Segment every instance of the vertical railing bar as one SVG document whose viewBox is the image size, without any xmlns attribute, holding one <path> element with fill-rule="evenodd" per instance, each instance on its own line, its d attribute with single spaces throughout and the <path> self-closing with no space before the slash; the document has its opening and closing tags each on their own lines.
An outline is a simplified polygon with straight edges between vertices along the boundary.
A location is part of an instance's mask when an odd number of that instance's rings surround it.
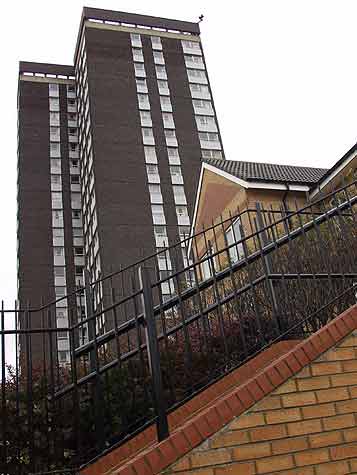
<svg viewBox="0 0 357 475">
<path fill-rule="evenodd" d="M 81 449 L 82 445 L 81 440 L 81 413 L 80 400 L 77 379 L 77 365 L 75 353 L 75 338 L 74 331 L 72 328 L 69 332 L 70 347 L 71 367 L 72 378 L 73 388 L 72 394 L 73 394 L 72 400 L 74 409 L 74 426 L 75 432 L 76 450 L 75 457 L 77 461 L 77 465 L 79 466 L 81 462 Z M 71 309 L 68 316 L 70 321 L 70 326 L 74 325 L 73 309 Z"/>
<path fill-rule="evenodd" d="M 152 291 L 148 269 L 145 267 L 139 267 L 139 279 L 142 290 L 142 305 L 144 313 L 146 325 L 146 336 L 151 375 L 152 375 L 154 400 L 157 418 L 157 430 L 158 440 L 161 441 L 168 437 L 169 431 L 163 387 L 160 360 L 160 353 L 157 336 L 155 316 L 153 310 L 154 306 L 153 301 Z"/>
<path fill-rule="evenodd" d="M 236 308 L 238 308 L 238 300 L 239 300 L 237 292 L 237 285 L 235 276 L 232 267 L 232 262 L 228 247 L 228 243 L 227 236 L 225 231 L 224 226 L 223 216 L 221 214 L 221 221 L 222 231 L 224 239 L 225 248 L 229 265 L 231 281 L 232 282 L 234 297 L 234 302 L 236 302 Z M 239 331 L 239 335 L 242 345 L 243 349 L 243 353 L 246 358 L 247 354 L 247 347 L 243 328 L 239 312 L 237 309 L 236 318 L 238 322 Z M 236 242 L 235 233 L 233 227 L 232 228 L 233 241 Z M 238 249 L 236 245 L 237 253 L 237 257 L 239 261 Z"/>
<path fill-rule="evenodd" d="M 165 313 L 163 309 L 163 300 L 162 293 L 161 284 L 158 284 L 157 287 L 158 289 L 159 307 L 160 314 L 162 326 L 162 331 L 164 338 L 164 343 L 165 349 L 167 356 L 169 353 L 169 346 L 167 333 L 167 329 L 166 318 Z M 174 374 L 174 369 L 172 366 L 171 360 L 172 359 L 168 358 L 169 364 L 169 368 L 167 372 L 167 376 L 169 385 L 169 389 L 171 401 L 176 401 L 176 393 L 174 385 L 172 382 L 172 374 Z M 153 263 L 156 271 L 157 281 L 161 280 L 160 277 L 160 273 L 157 261 Z"/>
<path fill-rule="evenodd" d="M 1 381 L 2 403 L 2 426 L 3 448 L 3 462 L 6 466 L 7 456 L 7 441 L 8 437 L 7 432 L 7 415 L 6 388 L 6 379 L 7 381 L 6 372 L 6 367 L 5 336 L 5 332 L 4 334 L 5 325 L 4 302 L 2 300 L 1 307 L 1 355 Z"/>
</svg>

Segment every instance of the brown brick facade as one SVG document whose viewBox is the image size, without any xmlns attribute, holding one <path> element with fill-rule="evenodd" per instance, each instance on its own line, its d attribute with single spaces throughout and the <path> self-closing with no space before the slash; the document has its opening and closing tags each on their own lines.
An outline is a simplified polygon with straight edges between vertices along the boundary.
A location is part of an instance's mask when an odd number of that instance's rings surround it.
<svg viewBox="0 0 357 475">
<path fill-rule="evenodd" d="M 355 330 L 339 344 L 328 351 L 287 381 L 244 414 L 235 418 L 219 432 L 209 438 L 199 446 L 162 473 L 179 475 L 278 474 L 311 475 L 346 474 L 357 473 L 357 351 L 357 333 Z"/>
</svg>

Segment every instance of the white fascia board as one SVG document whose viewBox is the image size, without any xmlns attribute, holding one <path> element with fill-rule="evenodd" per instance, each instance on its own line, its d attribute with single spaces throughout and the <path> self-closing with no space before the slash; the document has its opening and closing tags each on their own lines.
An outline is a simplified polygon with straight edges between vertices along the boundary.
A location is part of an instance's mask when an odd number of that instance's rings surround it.
<svg viewBox="0 0 357 475">
<path fill-rule="evenodd" d="M 357 156 L 357 151 L 353 153 L 340 164 L 340 166 L 336 168 L 336 170 L 328 176 L 327 176 L 323 182 L 310 193 L 310 199 L 312 199 L 318 193 L 335 177 L 349 164 L 349 162 Z"/>
<path fill-rule="evenodd" d="M 205 163 L 203 162 L 202 162 L 201 168 L 198 185 L 197 187 L 195 204 L 194 208 L 194 212 L 192 222 L 190 236 L 190 238 L 193 236 L 196 223 L 197 216 L 199 203 L 201 192 L 203 177 L 204 171 L 204 167 Z M 191 239 L 189 241 L 188 251 L 188 255 L 190 254 L 191 250 L 192 239 Z"/>
</svg>

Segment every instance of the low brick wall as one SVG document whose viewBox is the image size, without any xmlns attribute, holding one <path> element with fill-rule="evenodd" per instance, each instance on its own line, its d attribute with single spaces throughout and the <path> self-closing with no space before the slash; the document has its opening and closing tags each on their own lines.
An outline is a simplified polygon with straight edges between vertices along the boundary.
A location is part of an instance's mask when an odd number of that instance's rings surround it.
<svg viewBox="0 0 357 475">
<path fill-rule="evenodd" d="M 320 475 L 357 474 L 357 331 L 355 330 L 339 343 L 307 366 L 243 414 L 235 418 L 227 425 L 202 443 L 161 473 L 173 475 L 255 475 L 265 474 L 290 475 Z"/>
</svg>

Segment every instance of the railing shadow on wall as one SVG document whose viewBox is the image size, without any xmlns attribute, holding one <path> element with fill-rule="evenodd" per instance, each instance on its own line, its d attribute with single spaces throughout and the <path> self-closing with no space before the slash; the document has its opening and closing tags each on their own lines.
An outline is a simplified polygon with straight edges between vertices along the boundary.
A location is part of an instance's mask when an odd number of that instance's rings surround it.
<svg viewBox="0 0 357 475">
<path fill-rule="evenodd" d="M 152 424 L 156 424 L 157 438 L 163 440 L 169 433 L 168 414 L 202 390 L 274 343 L 286 339 L 304 339 L 356 302 L 357 262 L 357 182 L 353 182 L 300 209 L 291 210 L 264 208 L 259 204 L 212 225 L 174 245 L 92 283 L 85 274 L 85 285 L 73 294 L 38 308 L 0 309 L 1 376 L 1 405 L 0 426 L 1 472 L 8 474 L 42 473 L 79 467 L 126 441 Z M 56 310 L 60 301 L 65 299 L 76 302 L 69 310 L 69 325 L 61 327 L 57 325 Z M 65 340 L 70 360 L 64 362 L 58 357 Z M 11 329 L 7 323 L 12 315 L 15 323 Z M 85 306 L 85 316 L 79 309 Z"/>
</svg>

